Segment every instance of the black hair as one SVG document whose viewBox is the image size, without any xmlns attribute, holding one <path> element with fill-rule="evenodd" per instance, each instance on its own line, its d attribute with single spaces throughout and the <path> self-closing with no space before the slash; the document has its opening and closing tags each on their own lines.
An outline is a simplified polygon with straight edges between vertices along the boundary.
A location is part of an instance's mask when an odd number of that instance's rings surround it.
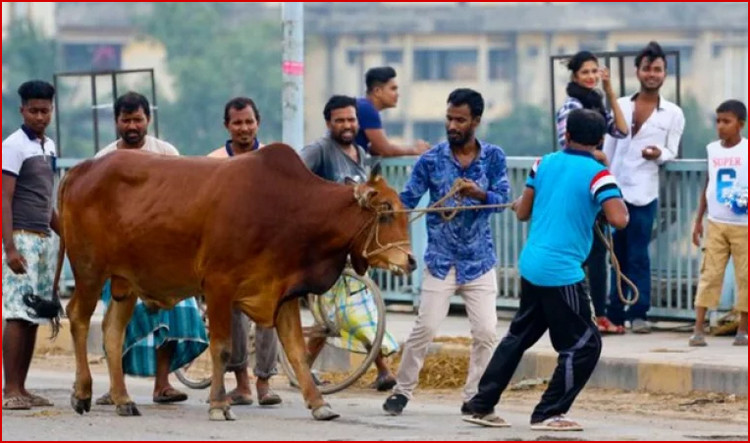
<svg viewBox="0 0 750 443">
<path fill-rule="evenodd" d="M 472 117 L 481 117 L 484 110 L 484 101 L 480 93 L 474 90 L 467 88 L 460 88 L 451 92 L 446 102 L 457 107 L 457 106 L 468 105 L 470 109 Z"/>
<path fill-rule="evenodd" d="M 730 99 L 720 104 L 716 110 L 716 113 L 731 113 L 735 115 L 739 121 L 746 122 L 747 120 L 747 110 L 746 106 L 742 102 L 738 100 Z"/>
<path fill-rule="evenodd" d="M 235 97 L 226 103 L 224 110 L 224 122 L 229 124 L 229 113 L 230 109 L 234 109 L 238 111 L 243 109 L 247 107 L 251 107 L 255 116 L 256 120 L 259 124 L 261 119 L 260 114 L 256 105 L 252 99 L 245 97 Z"/>
<path fill-rule="evenodd" d="M 18 89 L 18 93 L 21 99 L 22 104 L 26 104 L 29 100 L 36 99 L 53 101 L 55 92 L 55 88 L 48 82 L 40 80 L 32 80 L 23 83 Z"/>
<path fill-rule="evenodd" d="M 590 61 L 595 61 L 598 65 L 598 59 L 594 54 L 589 51 L 580 51 L 567 61 L 567 68 L 574 74 L 579 71 L 585 62 Z"/>
<path fill-rule="evenodd" d="M 606 131 L 606 122 L 603 116 L 599 113 L 595 111 L 587 109 L 575 109 L 568 114 L 566 126 L 566 131 L 569 135 L 571 141 L 586 146 L 598 146 L 603 138 Z"/>
<path fill-rule="evenodd" d="M 356 111 L 356 100 L 352 97 L 340 95 L 334 95 L 329 99 L 324 108 L 324 117 L 326 122 L 330 122 L 332 111 L 338 109 L 349 107 L 354 107 Z"/>
<path fill-rule="evenodd" d="M 151 111 L 149 101 L 144 95 L 131 91 L 117 98 L 114 104 L 114 109 L 115 119 L 119 118 L 122 112 L 131 113 L 136 112 L 140 109 L 142 109 L 147 118 L 150 119 Z"/>
<path fill-rule="evenodd" d="M 635 67 L 640 68 L 642 60 L 646 58 L 650 64 L 655 60 L 659 58 L 664 60 L 665 68 L 667 65 L 667 60 L 666 55 L 661 47 L 656 41 L 652 41 L 639 52 L 635 59 Z"/>
<path fill-rule="evenodd" d="M 387 83 L 392 79 L 396 77 L 396 72 L 391 66 L 385 66 L 383 67 L 377 67 L 369 69 L 366 73 L 365 78 L 365 82 L 368 93 L 372 92 L 375 88 L 383 85 Z"/>
</svg>

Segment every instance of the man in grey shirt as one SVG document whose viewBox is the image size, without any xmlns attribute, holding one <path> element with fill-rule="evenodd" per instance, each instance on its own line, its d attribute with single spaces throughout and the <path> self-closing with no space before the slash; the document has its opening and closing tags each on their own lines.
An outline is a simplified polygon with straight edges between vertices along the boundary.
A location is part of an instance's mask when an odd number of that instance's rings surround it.
<svg viewBox="0 0 750 443">
<path fill-rule="evenodd" d="M 365 160 L 366 153 L 363 148 L 355 143 L 355 137 L 358 130 L 358 123 L 356 115 L 356 100 L 346 96 L 335 95 L 329 99 L 324 109 L 324 115 L 329 134 L 302 148 L 301 155 L 304 162 L 313 173 L 327 180 L 342 183 L 347 177 L 359 183 L 366 181 Z"/>
<path fill-rule="evenodd" d="M 304 147 L 301 153 L 302 160 L 313 173 L 327 180 L 343 184 L 347 177 L 358 183 L 363 183 L 367 181 L 367 173 L 365 169 L 366 154 L 363 148 L 355 143 L 355 139 L 358 129 L 358 123 L 356 109 L 356 100 L 352 97 L 336 95 L 330 98 L 324 109 L 324 116 L 328 130 L 328 134 L 309 145 Z M 395 378 L 388 367 L 385 355 L 395 352 L 398 346 L 395 340 L 390 334 L 386 333 L 383 342 L 383 347 L 375 362 L 378 369 L 378 376 L 375 382 L 371 387 L 384 391 L 391 389 L 395 384 Z M 311 340 L 308 344 L 308 350 L 311 355 L 316 355 L 322 348 L 325 342 L 318 340 Z M 368 332 L 364 326 L 350 325 L 366 336 Z"/>
</svg>

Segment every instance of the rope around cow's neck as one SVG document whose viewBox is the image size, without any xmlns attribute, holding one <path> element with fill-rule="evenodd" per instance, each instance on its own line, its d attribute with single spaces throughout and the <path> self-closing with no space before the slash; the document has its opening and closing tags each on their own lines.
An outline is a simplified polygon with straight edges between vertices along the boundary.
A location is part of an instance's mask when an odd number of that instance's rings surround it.
<svg viewBox="0 0 750 443">
<path fill-rule="evenodd" d="M 427 213 L 440 213 L 443 221 L 450 221 L 457 216 L 460 211 L 471 210 L 508 208 L 513 206 L 514 203 L 477 205 L 460 205 L 452 207 L 446 207 L 442 206 L 447 200 L 456 195 L 462 190 L 466 182 L 461 179 L 457 179 L 447 194 L 427 208 L 397 210 L 387 211 L 394 213 L 420 213 L 409 221 L 414 222 Z M 595 224 L 595 229 L 597 234 L 610 252 L 611 262 L 617 277 L 617 290 L 619 298 L 624 305 L 633 305 L 639 300 L 639 292 L 637 286 L 622 273 L 619 263 L 614 251 L 611 233 L 605 235 L 602 231 L 599 226 Z M 622 289 L 622 280 L 632 289 L 632 298 L 626 298 Z M 456 201 L 461 202 L 460 196 Z"/>
</svg>

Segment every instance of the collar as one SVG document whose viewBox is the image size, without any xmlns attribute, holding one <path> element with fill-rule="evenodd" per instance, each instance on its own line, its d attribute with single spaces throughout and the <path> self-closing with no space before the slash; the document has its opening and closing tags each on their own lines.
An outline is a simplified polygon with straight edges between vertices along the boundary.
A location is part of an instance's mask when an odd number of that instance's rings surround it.
<svg viewBox="0 0 750 443">
<path fill-rule="evenodd" d="M 460 166 L 455 157 L 448 141 L 444 141 L 443 144 L 442 155 L 457 165 Z M 487 149 L 485 149 L 485 143 L 478 139 L 474 139 L 479 149 L 479 153 L 472 163 L 473 164 L 478 161 L 483 161 L 487 153 Z"/>
<path fill-rule="evenodd" d="M 592 158 L 593 159 L 595 158 L 592 153 L 591 153 L 587 151 L 576 149 L 569 147 L 567 147 L 562 151 L 566 154 L 575 155 Z"/>
<path fill-rule="evenodd" d="M 225 142 L 225 149 L 228 156 L 229 157 L 233 157 L 234 155 L 233 151 L 231 148 L 231 139 L 230 139 Z M 252 149 L 250 150 L 252 151 L 257 150 L 259 147 L 259 142 L 256 136 Z"/>
<path fill-rule="evenodd" d="M 662 105 L 662 97 L 660 94 L 657 103 L 657 111 L 661 111 L 665 109 Z M 635 102 L 638 97 L 640 93 L 641 92 L 639 92 L 634 94 L 630 97 L 631 102 Z"/>
<path fill-rule="evenodd" d="M 30 128 L 26 125 L 22 123 L 21 128 L 22 130 L 29 139 L 29 140 L 33 141 L 42 140 L 43 138 L 44 137 L 41 138 Z"/>
</svg>

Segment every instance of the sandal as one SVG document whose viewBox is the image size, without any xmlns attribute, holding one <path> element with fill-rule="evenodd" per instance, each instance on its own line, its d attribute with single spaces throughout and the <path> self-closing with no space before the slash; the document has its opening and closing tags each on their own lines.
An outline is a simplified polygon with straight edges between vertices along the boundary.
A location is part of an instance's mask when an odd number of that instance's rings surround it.
<svg viewBox="0 0 750 443">
<path fill-rule="evenodd" d="M 32 407 L 31 401 L 28 397 L 22 396 L 15 396 L 13 397 L 5 398 L 3 401 L 3 410 L 30 410 Z"/>
<path fill-rule="evenodd" d="M 163 404 L 180 402 L 188 400 L 188 395 L 172 387 L 168 387 L 160 392 L 158 395 L 153 395 L 153 402 Z"/>
<path fill-rule="evenodd" d="M 33 394 L 29 394 L 27 397 L 30 401 L 32 407 L 50 407 L 54 406 L 52 402 L 49 400 L 45 398 L 38 395 Z"/>
<path fill-rule="evenodd" d="M 597 317 L 596 322 L 597 328 L 602 335 L 609 334 L 620 335 L 625 334 L 625 330 L 624 326 L 620 325 L 621 326 L 615 325 L 606 317 Z"/>
<path fill-rule="evenodd" d="M 281 404 L 282 400 L 280 396 L 274 392 L 270 388 L 262 394 L 259 391 L 259 399 L 258 404 L 262 406 L 271 406 Z"/>
<path fill-rule="evenodd" d="M 505 427 L 510 427 L 511 425 L 493 412 L 486 414 L 475 414 L 468 416 L 462 417 L 462 420 L 471 423 L 476 424 L 487 427 L 494 427 L 498 428 Z"/>
<path fill-rule="evenodd" d="M 532 430 L 553 431 L 582 431 L 583 429 L 581 425 L 574 421 L 565 417 L 564 415 L 557 415 L 536 423 L 532 423 L 530 427 Z"/>
<path fill-rule="evenodd" d="M 735 337 L 733 344 L 735 346 L 748 346 L 748 334 L 746 333 L 738 333 Z"/>
<path fill-rule="evenodd" d="M 707 346 L 707 343 L 703 334 L 693 334 L 689 339 L 688 344 L 689 346 L 694 347 L 703 347 Z"/>
<path fill-rule="evenodd" d="M 114 403 L 108 391 L 107 393 L 106 393 L 95 400 L 95 404 L 97 405 L 101 405 L 108 406 L 114 405 Z"/>
<path fill-rule="evenodd" d="M 253 405 L 253 398 L 251 394 L 245 394 L 233 391 L 227 395 L 228 399 L 230 405 L 234 406 L 235 405 Z"/>
</svg>

